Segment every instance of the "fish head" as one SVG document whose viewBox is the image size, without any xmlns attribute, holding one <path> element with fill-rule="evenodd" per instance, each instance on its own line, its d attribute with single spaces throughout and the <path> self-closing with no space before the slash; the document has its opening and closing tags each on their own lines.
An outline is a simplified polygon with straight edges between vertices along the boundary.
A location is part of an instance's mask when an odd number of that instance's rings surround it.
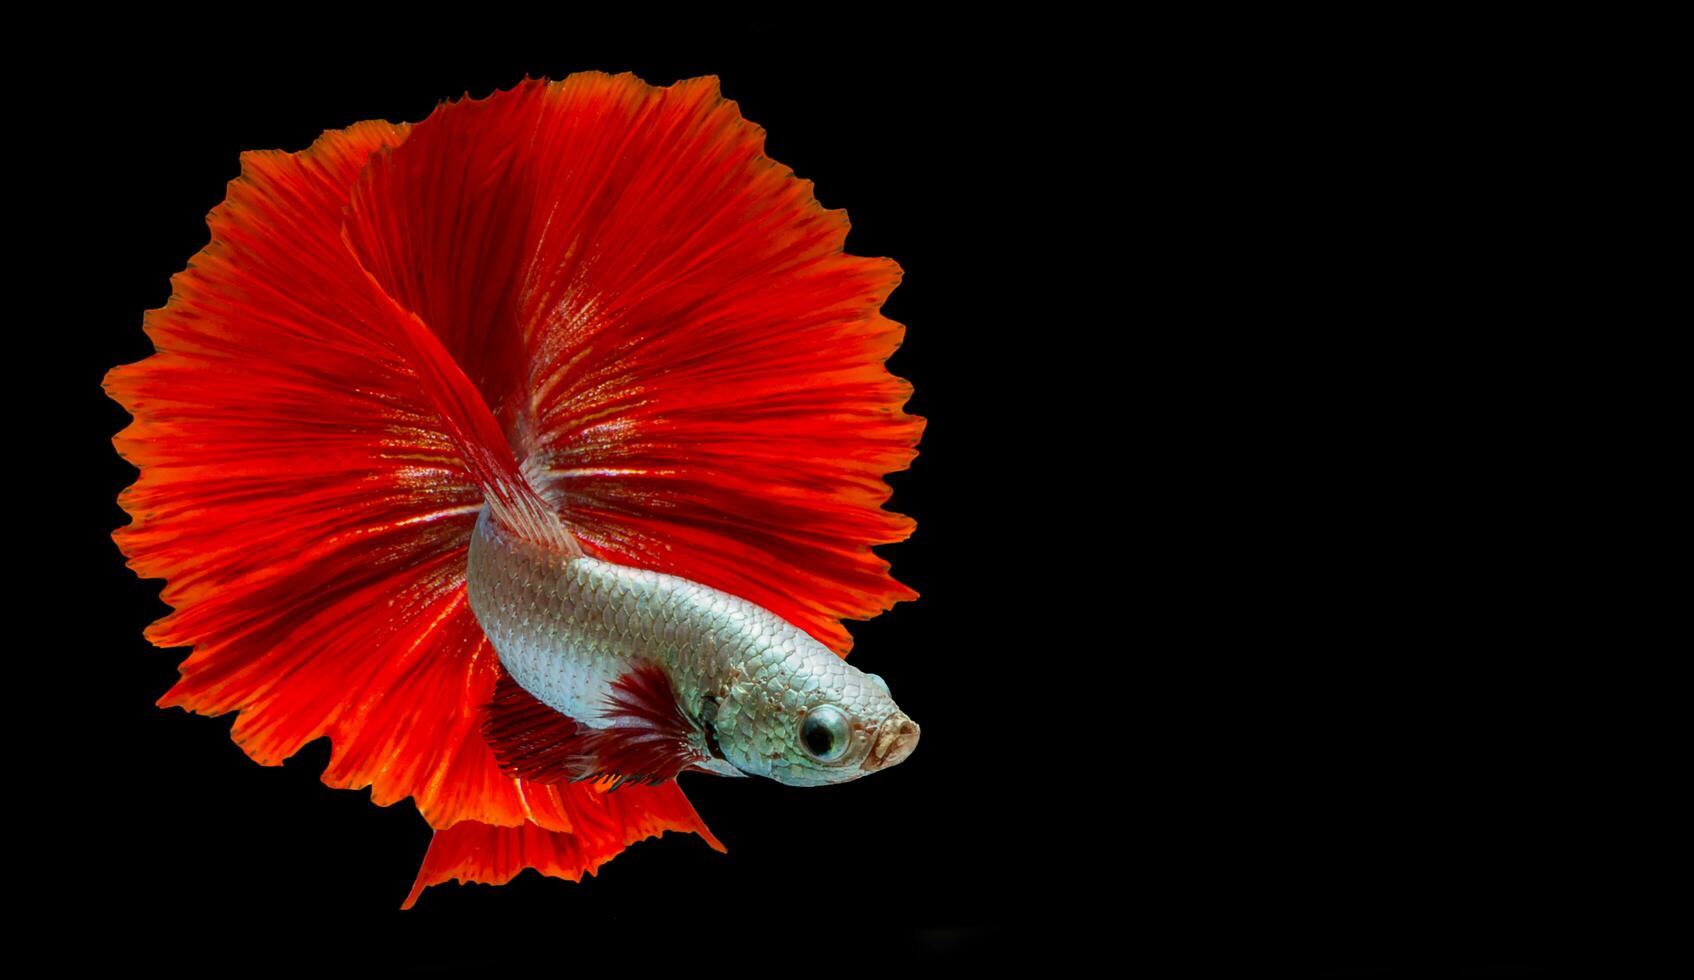
<svg viewBox="0 0 1694 980">
<path fill-rule="evenodd" d="M 720 706 L 716 736 L 724 758 L 742 772 L 765 776 L 787 785 L 811 786 L 845 782 L 894 766 L 910 756 L 919 738 L 919 726 L 897 706 L 883 678 L 859 670 L 820 646 L 821 656 L 804 657 L 799 669 L 766 671 L 734 683 Z"/>
</svg>

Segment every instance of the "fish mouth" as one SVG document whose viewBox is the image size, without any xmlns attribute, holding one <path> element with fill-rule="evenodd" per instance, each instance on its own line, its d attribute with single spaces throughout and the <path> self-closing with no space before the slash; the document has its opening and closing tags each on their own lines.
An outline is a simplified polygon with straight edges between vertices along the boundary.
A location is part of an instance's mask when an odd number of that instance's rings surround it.
<svg viewBox="0 0 1694 980">
<path fill-rule="evenodd" d="M 860 768 L 865 771 L 876 771 L 898 764 L 910 755 L 918 741 L 920 729 L 918 725 L 902 712 L 896 713 L 876 727 L 871 748 Z"/>
</svg>

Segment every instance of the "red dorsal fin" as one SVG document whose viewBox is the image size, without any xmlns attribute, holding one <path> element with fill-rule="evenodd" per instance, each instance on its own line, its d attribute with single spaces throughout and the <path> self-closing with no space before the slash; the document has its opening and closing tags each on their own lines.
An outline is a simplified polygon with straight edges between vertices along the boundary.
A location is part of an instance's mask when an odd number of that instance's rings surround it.
<svg viewBox="0 0 1694 980">
<path fill-rule="evenodd" d="M 377 312 L 370 325 L 379 328 L 412 369 L 443 433 L 451 440 L 468 472 L 477 480 L 496 519 L 525 540 L 549 546 L 575 558 L 583 553 L 551 508 L 529 484 L 500 427 L 476 389 L 436 334 L 414 313 L 383 293 L 381 285 L 361 264 L 360 269 L 380 301 L 372 303 Z M 364 175 L 366 183 L 389 161 L 389 153 L 375 154 Z M 347 248 L 357 256 L 359 247 L 345 224 L 340 235 Z M 355 186 L 354 206 L 359 204 L 363 183 Z"/>
<path fill-rule="evenodd" d="M 513 776 L 539 783 L 554 783 L 609 778 L 613 789 L 631 782 L 654 784 L 673 779 L 680 773 L 710 759 L 703 730 L 681 710 L 667 674 L 660 668 L 646 664 L 620 677 L 607 697 L 609 728 L 590 728 L 542 703 L 503 671 L 496 685 L 493 700 L 487 705 L 482 731 L 502 769 Z"/>
</svg>

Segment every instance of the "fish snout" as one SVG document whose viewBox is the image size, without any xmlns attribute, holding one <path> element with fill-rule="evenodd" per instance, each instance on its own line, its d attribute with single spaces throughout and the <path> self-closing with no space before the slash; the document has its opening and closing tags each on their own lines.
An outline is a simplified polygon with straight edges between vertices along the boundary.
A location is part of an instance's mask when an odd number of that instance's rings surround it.
<svg viewBox="0 0 1694 980">
<path fill-rule="evenodd" d="M 920 729 L 918 725 L 902 712 L 897 712 L 876 728 L 871 748 L 861 766 L 864 771 L 876 771 L 898 764 L 910 755 L 918 741 Z"/>
</svg>

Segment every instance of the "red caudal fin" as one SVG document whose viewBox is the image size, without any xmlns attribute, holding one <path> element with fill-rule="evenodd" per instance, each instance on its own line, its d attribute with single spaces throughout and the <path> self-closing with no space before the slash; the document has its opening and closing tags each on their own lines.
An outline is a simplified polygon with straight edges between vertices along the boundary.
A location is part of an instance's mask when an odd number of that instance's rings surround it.
<svg viewBox="0 0 1694 980">
<path fill-rule="evenodd" d="M 627 75 L 582 74 L 443 104 L 417 125 L 368 122 L 326 133 L 303 152 L 250 152 L 209 221 L 211 241 L 174 279 L 171 300 L 143 318 L 158 353 L 107 373 L 105 390 L 135 417 L 113 441 L 141 475 L 119 498 L 132 520 L 113 537 L 139 575 L 167 579 L 163 598 L 174 610 L 146 631 L 156 645 L 193 647 L 161 704 L 210 715 L 240 712 L 231 734 L 254 760 L 275 766 L 319 736 L 332 740 L 326 784 L 369 789 L 379 806 L 411 798 L 438 834 L 418 883 L 506 880 L 524 865 L 569 878 L 596 867 L 630 842 L 671 828 L 709 835 L 673 781 L 656 786 L 537 782 L 505 771 L 480 730 L 502 669 L 465 600 L 466 549 L 483 506 L 520 533 L 615 561 L 685 576 L 767 606 L 845 654 L 850 641 L 842 624 L 915 597 L 870 549 L 908 536 L 913 521 L 885 510 L 885 475 L 911 462 L 924 421 L 901 411 L 910 387 L 883 367 L 904 329 L 879 313 L 901 272 L 891 260 L 845 255 L 846 214 L 819 206 L 808 183 L 763 155 L 763 134 L 705 77 L 658 89 Z"/>
<path fill-rule="evenodd" d="M 277 766 L 315 738 L 329 736 L 332 756 L 322 778 L 329 786 L 369 790 L 379 806 L 411 798 L 435 828 L 461 823 L 570 836 L 579 822 L 592 828 L 600 861 L 616 835 L 605 828 L 625 813 L 590 785 L 531 786 L 502 772 L 478 729 L 501 668 L 465 600 L 466 549 L 484 498 L 476 476 L 410 363 L 391 345 L 391 310 L 341 239 L 344 200 L 371 151 L 403 140 L 406 127 L 366 123 L 324 135 L 305 152 L 244 153 L 241 173 L 209 220 L 213 240 L 174 281 L 171 300 L 144 320 L 158 353 L 108 372 L 105 389 L 135 417 L 114 442 L 141 474 L 119 499 L 133 520 L 113 536 L 137 573 L 168 580 L 162 597 L 175 610 L 146 631 L 162 647 L 192 646 L 178 681 L 158 702 L 213 716 L 239 711 L 231 736 L 255 761 Z"/>
</svg>

